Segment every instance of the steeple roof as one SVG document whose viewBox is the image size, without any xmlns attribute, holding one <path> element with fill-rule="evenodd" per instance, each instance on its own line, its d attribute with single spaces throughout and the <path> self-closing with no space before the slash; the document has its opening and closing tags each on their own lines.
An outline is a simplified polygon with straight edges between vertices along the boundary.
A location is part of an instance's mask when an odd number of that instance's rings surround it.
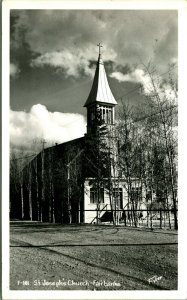
<svg viewBox="0 0 187 300">
<path fill-rule="evenodd" d="M 100 53 L 99 52 L 98 62 L 97 60 L 97 65 L 94 78 L 92 87 L 89 95 L 84 106 L 86 107 L 90 105 L 98 102 L 103 103 L 114 105 L 118 104 L 117 103 L 113 95 L 108 83 L 107 77 L 104 66 L 102 58 Z"/>
</svg>

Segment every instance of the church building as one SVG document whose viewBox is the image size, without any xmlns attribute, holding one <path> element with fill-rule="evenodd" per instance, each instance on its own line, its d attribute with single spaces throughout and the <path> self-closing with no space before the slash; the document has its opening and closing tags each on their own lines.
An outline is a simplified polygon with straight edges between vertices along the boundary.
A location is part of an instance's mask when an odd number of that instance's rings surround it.
<svg viewBox="0 0 187 300">
<path fill-rule="evenodd" d="M 124 211 L 129 207 L 127 187 L 119 168 L 118 159 L 119 144 L 115 134 L 115 110 L 117 103 L 113 95 L 108 82 L 100 50 L 97 62 L 93 83 L 89 94 L 84 106 L 87 110 L 87 132 L 85 136 L 65 143 L 60 144 L 44 149 L 25 167 L 22 173 L 21 186 L 19 197 L 19 203 L 12 200 L 11 205 L 11 212 L 13 218 L 16 210 L 20 219 L 38 221 L 60 223 L 92 223 L 111 222 L 118 224 L 123 217 Z M 142 187 L 136 185 L 134 194 L 135 198 Z"/>
</svg>

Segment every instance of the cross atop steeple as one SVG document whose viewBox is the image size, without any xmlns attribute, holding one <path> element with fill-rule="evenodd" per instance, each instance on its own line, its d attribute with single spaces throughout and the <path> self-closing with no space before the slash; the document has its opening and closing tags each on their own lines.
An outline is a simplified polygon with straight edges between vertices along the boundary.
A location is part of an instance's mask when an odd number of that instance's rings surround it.
<svg viewBox="0 0 187 300">
<path fill-rule="evenodd" d="M 99 48 L 99 55 L 101 55 L 101 47 L 102 49 L 103 45 L 101 45 L 100 41 L 98 45 L 97 45 Z"/>
</svg>

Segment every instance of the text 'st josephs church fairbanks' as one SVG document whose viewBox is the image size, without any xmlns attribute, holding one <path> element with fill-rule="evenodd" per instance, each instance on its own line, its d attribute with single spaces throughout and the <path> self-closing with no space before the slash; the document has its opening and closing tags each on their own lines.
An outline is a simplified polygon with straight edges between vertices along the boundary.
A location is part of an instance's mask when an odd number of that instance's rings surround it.
<svg viewBox="0 0 187 300">
<path fill-rule="evenodd" d="M 23 169 L 22 178 L 23 179 L 19 196 L 19 201 L 15 201 L 15 195 L 10 194 L 11 202 L 10 213 L 10 217 L 27 220 L 61 223 L 90 223 L 111 222 L 118 224 L 124 217 L 125 212 L 131 210 L 132 203 L 136 203 L 136 209 L 146 208 L 145 204 L 140 200 L 144 197 L 139 197 L 140 192 L 143 193 L 142 187 L 133 178 L 131 193 L 133 192 L 134 201 L 130 203 L 128 200 L 128 189 L 119 167 L 118 160 L 120 149 L 120 141 L 115 134 L 115 108 L 117 103 L 109 86 L 100 50 L 100 43 L 99 46 L 99 54 L 92 86 L 91 90 L 84 106 L 87 110 L 87 132 L 85 136 L 71 141 L 53 146 L 45 149 L 40 153 Z"/>
</svg>

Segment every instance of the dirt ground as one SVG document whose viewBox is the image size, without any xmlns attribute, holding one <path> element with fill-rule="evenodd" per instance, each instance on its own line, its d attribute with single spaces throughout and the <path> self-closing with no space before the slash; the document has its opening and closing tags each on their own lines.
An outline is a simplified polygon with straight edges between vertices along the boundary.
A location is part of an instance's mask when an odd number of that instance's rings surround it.
<svg viewBox="0 0 187 300">
<path fill-rule="evenodd" d="M 128 228 L 121 226 L 116 227 L 99 225 L 68 225 L 52 224 L 32 222 L 10 222 L 10 289 L 13 290 L 177 290 L 177 232 L 169 230 L 155 230 Z"/>
</svg>

